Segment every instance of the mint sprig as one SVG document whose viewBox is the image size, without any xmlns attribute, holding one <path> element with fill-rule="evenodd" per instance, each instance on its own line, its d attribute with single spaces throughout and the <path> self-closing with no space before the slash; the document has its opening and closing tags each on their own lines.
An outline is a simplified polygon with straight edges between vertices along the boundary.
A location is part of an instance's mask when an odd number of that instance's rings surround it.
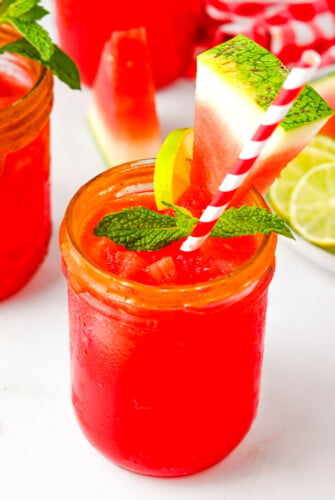
<svg viewBox="0 0 335 500">
<path fill-rule="evenodd" d="M 142 251 L 149 251 L 158 250 L 180 239 L 185 238 L 190 235 L 198 220 L 187 211 L 174 205 L 167 205 L 174 209 L 174 216 L 163 214 L 141 206 L 123 210 L 119 212 L 109 214 L 102 218 L 94 230 L 94 234 L 99 237 L 106 237 L 129 250 Z M 223 213 L 209 235 L 216 238 L 228 238 L 259 233 L 268 234 L 272 232 L 294 239 L 293 235 L 283 219 L 259 207 L 243 206 L 239 208 L 231 208 Z"/>
<path fill-rule="evenodd" d="M 57 77 L 71 88 L 76 89 L 80 89 L 80 77 L 78 69 L 76 65 L 69 56 L 53 43 L 47 31 L 37 22 L 50 12 L 40 5 L 41 0 L 4 0 L 0 5 L 0 24 L 7 23 L 12 25 L 23 37 L 0 47 L 0 54 L 7 52 L 19 54 L 36 61 L 40 63 L 52 71 Z"/>
</svg>

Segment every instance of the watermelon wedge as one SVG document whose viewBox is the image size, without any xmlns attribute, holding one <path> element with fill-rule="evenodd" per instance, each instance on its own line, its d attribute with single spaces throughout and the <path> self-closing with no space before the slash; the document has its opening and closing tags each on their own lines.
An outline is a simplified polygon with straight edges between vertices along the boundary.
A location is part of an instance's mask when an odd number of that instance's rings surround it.
<svg viewBox="0 0 335 500">
<path fill-rule="evenodd" d="M 278 92 L 287 74 L 287 70 L 278 59 L 265 49 L 243 35 L 238 35 L 232 39 L 199 55 L 197 59 L 197 67 L 195 105 L 194 152 L 191 174 L 192 183 L 206 187 L 210 196 L 215 194 L 223 178 L 234 164 L 244 144 L 250 139 L 257 128 L 263 115 Z M 262 154 L 257 160 L 243 186 L 243 192 L 253 184 L 261 193 L 265 193 L 287 163 L 297 155 L 325 123 L 332 113 L 331 109 L 312 87 L 306 86 L 285 119 L 268 141 Z"/>
<path fill-rule="evenodd" d="M 129 161 L 151 157 L 155 156 L 159 148 L 161 141 L 160 127 L 155 104 L 155 89 L 152 78 L 146 39 L 146 33 L 144 28 L 138 28 L 125 31 L 115 31 L 108 42 L 104 46 L 98 71 L 92 91 L 92 97 L 88 114 L 89 124 L 96 142 L 104 157 L 108 167 Z"/>
<path fill-rule="evenodd" d="M 323 76 L 312 82 L 313 87 L 321 96 L 335 112 L 335 71 L 328 74 Z M 328 120 L 328 122 L 321 128 L 320 133 L 324 135 L 328 135 L 335 138 L 335 115 Z"/>
</svg>

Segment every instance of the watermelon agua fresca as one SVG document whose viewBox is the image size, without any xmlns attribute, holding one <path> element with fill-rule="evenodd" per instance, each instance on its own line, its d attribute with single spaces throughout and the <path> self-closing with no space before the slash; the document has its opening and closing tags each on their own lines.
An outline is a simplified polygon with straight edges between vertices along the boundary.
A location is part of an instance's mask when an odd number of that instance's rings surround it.
<svg viewBox="0 0 335 500">
<path fill-rule="evenodd" d="M 110 40 L 106 43 L 102 54 L 98 71 L 92 91 L 92 98 L 88 115 L 90 127 L 108 167 L 134 160 L 155 157 L 161 142 L 160 126 L 155 103 L 155 89 L 152 78 L 149 56 L 146 40 L 146 33 L 144 28 L 137 28 L 126 31 L 117 31 L 113 33 Z"/>
<path fill-rule="evenodd" d="M 192 184 L 205 186 L 210 197 L 214 195 L 224 177 L 232 168 L 242 148 L 255 132 L 261 121 L 263 115 L 274 99 L 287 75 L 288 71 L 276 57 L 255 42 L 242 35 L 238 35 L 230 40 L 199 55 L 197 61 L 194 138 L 194 153 L 191 174 Z M 239 192 L 238 197 L 253 185 L 264 194 L 290 160 L 298 154 L 325 123 L 332 114 L 332 110 L 311 86 L 307 85 L 301 93 L 288 114 L 269 139 L 261 155 L 254 164 L 250 173 Z"/>
</svg>

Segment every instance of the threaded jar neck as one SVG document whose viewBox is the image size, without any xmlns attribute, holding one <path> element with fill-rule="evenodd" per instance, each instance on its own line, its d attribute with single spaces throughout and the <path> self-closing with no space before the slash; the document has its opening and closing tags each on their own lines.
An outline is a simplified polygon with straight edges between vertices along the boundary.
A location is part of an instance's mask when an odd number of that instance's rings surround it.
<svg viewBox="0 0 335 500">
<path fill-rule="evenodd" d="M 0 71 L 11 75 L 15 81 L 29 83 L 28 91 L 14 102 L 5 107 L 0 110 L 0 154 L 4 155 L 10 152 L 20 149 L 31 142 L 35 138 L 46 123 L 49 118 L 52 107 L 53 97 L 53 74 L 39 63 L 15 54 L 6 53 L 0 56 Z M 9 25 L 2 25 L 0 28 L 0 47 L 20 37 L 19 33 Z"/>
</svg>

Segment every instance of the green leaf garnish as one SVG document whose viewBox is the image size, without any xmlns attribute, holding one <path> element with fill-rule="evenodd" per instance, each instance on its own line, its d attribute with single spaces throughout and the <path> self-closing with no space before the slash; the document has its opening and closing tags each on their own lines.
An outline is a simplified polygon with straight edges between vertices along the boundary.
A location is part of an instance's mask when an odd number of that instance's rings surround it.
<svg viewBox="0 0 335 500">
<path fill-rule="evenodd" d="M 258 207 L 241 206 L 240 208 L 235 208 L 233 207 L 223 213 L 216 224 L 211 231 L 210 236 L 218 238 L 218 237 L 225 238 L 248 235 L 253 235 L 257 233 L 269 234 L 270 232 L 274 232 L 283 236 L 294 239 L 294 237 L 291 231 L 283 219 L 277 215 L 270 212 L 262 208 Z"/>
<path fill-rule="evenodd" d="M 0 54 L 4 52 L 18 53 L 28 58 L 39 62 L 49 69 L 61 80 L 67 83 L 68 86 L 73 89 L 80 89 L 80 79 L 78 71 L 74 62 L 67 54 L 55 46 L 54 53 L 48 61 L 43 60 L 38 52 L 25 38 L 21 38 L 0 47 Z"/>
<path fill-rule="evenodd" d="M 180 239 L 185 238 L 190 235 L 198 220 L 185 209 L 170 204 L 166 204 L 175 210 L 175 216 L 166 215 L 141 206 L 123 210 L 119 212 L 109 214 L 102 218 L 98 225 L 94 230 L 94 234 L 99 237 L 106 237 L 129 250 L 144 251 L 158 250 Z M 260 207 L 251 207 L 243 206 L 239 208 L 232 208 L 224 212 L 209 235 L 216 238 L 228 238 L 259 233 L 267 234 L 274 232 L 290 238 L 295 238 L 284 220 Z"/>
<path fill-rule="evenodd" d="M 35 1 L 37 0 L 13 0 L 15 1 L 7 2 L 7 15 L 12 17 L 16 17 L 18 18 L 30 11 L 33 7 L 35 7 L 38 2 Z"/>
<path fill-rule="evenodd" d="M 23 21 L 30 22 L 39 20 L 46 16 L 49 13 L 44 7 L 37 5 L 31 9 L 27 12 L 21 15 L 21 20 Z"/>
<path fill-rule="evenodd" d="M 9 52 L 18 54 L 36 61 L 40 63 L 49 69 L 62 81 L 75 90 L 80 88 L 80 77 L 78 69 L 76 65 L 69 56 L 53 43 L 48 33 L 37 21 L 43 18 L 49 12 L 40 5 L 41 0 L 3 0 L 0 6 L 0 24 L 5 23 L 11 24 L 24 37 L 0 47 L 0 53 Z"/>
<path fill-rule="evenodd" d="M 48 61 L 52 55 L 54 51 L 54 45 L 49 35 L 45 29 L 36 22 L 26 22 L 16 18 L 12 17 L 7 17 L 7 21 L 11 23 L 24 37 L 26 41 L 30 43 L 39 53 L 42 61 Z"/>
<path fill-rule="evenodd" d="M 140 206 L 129 209 L 125 209 L 120 212 L 108 214 L 102 219 L 94 230 L 94 234 L 99 237 L 106 236 L 113 241 L 129 250 L 145 250 L 150 251 L 157 250 L 168 245 L 174 241 L 178 240 L 185 237 L 189 234 L 197 219 L 178 211 L 175 217 L 156 212 L 145 207 Z"/>
</svg>

